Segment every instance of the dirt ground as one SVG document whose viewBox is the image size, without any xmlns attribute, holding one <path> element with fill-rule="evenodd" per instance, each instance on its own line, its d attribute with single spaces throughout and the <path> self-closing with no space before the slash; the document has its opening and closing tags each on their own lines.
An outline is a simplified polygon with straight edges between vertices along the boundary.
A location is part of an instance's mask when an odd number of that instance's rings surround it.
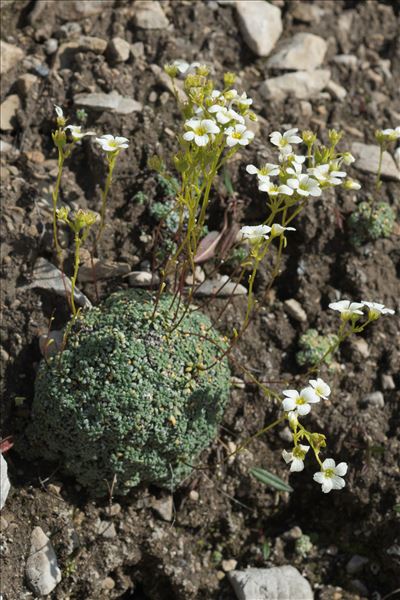
<svg viewBox="0 0 400 600">
<path fill-rule="evenodd" d="M 338 367 L 327 375 L 334 391 L 329 401 L 309 418 L 313 428 L 325 432 L 332 455 L 351 464 L 344 491 L 324 496 L 312 479 L 312 467 L 290 478 L 294 493 L 275 493 L 248 475 L 251 466 L 261 466 L 286 479 L 288 474 L 281 457 L 286 431 L 278 429 L 255 441 L 234 459 L 219 465 L 229 443 L 239 443 L 275 418 L 279 409 L 250 384 L 233 391 L 218 438 L 200 459 L 210 470 L 198 470 L 173 496 L 173 520 L 166 523 L 154 509 L 154 500 L 169 496 L 156 488 L 138 488 L 126 498 L 94 503 L 56 464 L 23 461 L 13 449 L 6 453 L 12 489 L 2 512 L 1 552 L 3 600 L 31 598 L 23 577 L 31 530 L 39 524 L 53 541 L 63 578 L 50 597 L 62 600 L 98 600 L 113 598 L 140 600 L 232 600 L 233 593 L 221 561 L 236 559 L 237 568 L 294 565 L 309 579 L 318 600 L 371 598 L 383 600 L 400 586 L 400 494 L 400 343 L 397 318 L 381 319 L 362 336 L 363 342 L 348 342 L 336 358 Z M 311 3 L 325 12 L 319 21 L 306 22 L 294 17 L 296 2 L 274 2 L 283 10 L 283 40 L 302 30 L 322 36 L 329 44 L 324 63 L 348 93 L 342 102 L 325 92 L 310 100 L 311 113 L 294 97 L 278 103 L 263 101 L 258 88 L 268 73 L 265 58 L 257 58 L 242 41 L 233 5 L 214 2 L 163 1 L 162 5 L 171 27 L 148 31 L 135 26 L 131 1 L 102 2 L 102 11 L 85 17 L 75 11 L 75 2 L 49 2 L 42 12 L 34 1 L 2 1 L 2 39 L 23 49 L 26 58 L 2 77 L 1 101 L 14 90 L 23 98 L 14 128 L 0 136 L 14 147 L 1 157 L 2 217 L 1 344 L 3 381 L 2 435 L 18 437 L 29 415 L 36 369 L 41 358 L 37 336 L 47 331 L 50 315 L 55 314 L 54 329 L 64 325 L 69 314 L 62 299 L 28 287 L 36 258 L 53 259 L 49 205 L 57 164 L 50 133 L 54 124 L 54 104 L 61 105 L 72 121 L 76 110 L 72 97 L 79 92 L 115 90 L 142 103 L 143 110 L 126 115 L 88 110 L 87 128 L 129 137 L 131 146 L 120 156 L 110 200 L 103 256 L 138 269 L 146 267 L 152 256 L 152 233 L 156 224 L 149 207 L 165 197 L 146 161 L 157 151 L 168 161 L 177 145 L 172 133 L 181 125 L 173 96 L 163 88 L 151 67 L 179 58 L 203 61 L 213 66 L 217 80 L 227 70 L 239 73 L 240 85 L 254 100 L 254 111 L 261 116 L 257 139 L 231 166 L 230 173 L 239 202 L 241 223 L 256 224 L 264 213 L 262 196 L 243 167 L 267 151 L 269 132 L 291 126 L 312 129 L 325 139 L 329 128 L 344 129 L 347 146 L 356 141 L 374 143 L 374 129 L 399 125 L 400 53 L 399 6 L 396 2 L 320 1 Z M 361 192 L 331 192 L 311 203 L 299 219 L 286 251 L 281 273 L 266 304 L 249 327 L 234 357 L 264 381 L 293 380 L 303 372 L 295 360 L 300 335 L 310 327 L 333 333 L 338 318 L 326 308 L 340 290 L 343 298 L 375 300 L 399 311 L 400 244 L 398 227 L 390 237 L 356 247 L 350 245 L 346 221 L 359 199 L 366 199 L 374 177 L 349 169 L 362 184 Z M 98 210 L 105 165 L 95 144 L 87 138 L 68 162 L 62 181 L 62 202 Z M 107 40 L 118 35 L 134 45 L 135 53 L 127 62 L 115 63 L 105 55 L 86 50 L 73 53 L 56 69 L 57 54 L 45 54 L 46 39 L 63 37 L 70 22 L 77 23 L 82 34 Z M 239 322 L 247 300 L 239 296 L 225 313 L 220 329 L 228 331 Z M 221 228 L 225 190 L 220 183 L 213 195 L 210 229 Z M 298 299 L 308 316 L 302 324 L 286 314 L 283 303 L 290 298 Z M 399 209 L 399 183 L 384 180 L 380 197 Z M 101 298 L 128 285 L 127 280 L 120 277 L 100 283 Z M 333 60 L 337 54 L 358 56 L 360 68 L 346 69 Z M 18 78 L 28 72 L 38 75 L 31 90 L 23 96 Z M 355 575 L 345 567 L 355 554 L 369 559 Z M 307 552 L 298 551 L 295 526 L 312 540 Z M 384 405 L 379 407 L 362 401 L 370 392 L 383 391 Z M 255 286 L 260 298 L 268 283 L 268 273 L 261 271 Z M 81 284 L 80 288 L 95 302 L 93 285 Z M 221 300 L 206 306 L 210 316 L 217 315 Z M 110 535 L 100 533 L 103 520 L 111 523 Z M 389 61 L 390 78 L 382 75 L 382 61 Z M 232 374 L 243 378 L 243 373 L 232 363 Z M 144 204 L 137 201 L 138 191 L 147 195 Z"/>
</svg>

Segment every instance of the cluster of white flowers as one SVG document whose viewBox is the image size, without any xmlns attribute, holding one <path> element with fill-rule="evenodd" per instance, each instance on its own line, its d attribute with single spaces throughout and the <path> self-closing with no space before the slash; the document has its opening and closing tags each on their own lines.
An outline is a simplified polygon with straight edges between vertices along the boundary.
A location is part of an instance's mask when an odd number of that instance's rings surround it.
<svg viewBox="0 0 400 600">
<path fill-rule="evenodd" d="M 298 424 L 298 417 L 306 415 L 311 411 L 311 405 L 320 402 L 321 399 L 327 399 L 331 392 L 329 385 L 320 378 L 309 381 L 309 386 L 301 390 L 300 393 L 296 390 L 284 390 L 283 394 L 285 397 L 282 403 L 283 408 L 288 414 L 289 421 L 295 430 Z M 317 482 L 321 484 L 323 493 L 327 493 L 334 489 L 341 489 L 346 486 L 343 477 L 347 473 L 348 465 L 344 462 L 340 463 L 336 466 L 335 462 L 331 457 L 320 463 L 322 469 L 314 474 L 313 479 Z M 286 463 L 290 464 L 290 472 L 298 472 L 304 470 L 304 459 L 311 446 L 303 444 L 295 443 L 294 448 L 289 452 L 283 449 L 282 456 Z"/>
<path fill-rule="evenodd" d="M 389 129 L 391 128 L 376 131 L 376 137 L 378 141 L 385 142 L 393 142 L 399 139 L 400 139 L 400 126 L 398 126 L 394 129 Z"/>
<path fill-rule="evenodd" d="M 72 138 L 73 142 L 77 142 L 86 136 L 98 135 L 93 131 L 82 132 L 81 126 L 73 125 L 66 125 L 66 120 L 62 108 L 56 105 L 55 106 L 55 110 L 57 117 L 57 125 L 65 131 L 68 130 Z M 115 137 L 109 134 L 105 134 L 98 138 L 96 140 L 105 152 L 110 153 L 118 152 L 122 149 L 128 148 L 128 139 L 124 137 Z"/>
<path fill-rule="evenodd" d="M 351 319 L 357 319 L 364 314 L 362 310 L 366 308 L 368 312 L 368 318 L 370 321 L 378 319 L 382 315 L 388 314 L 393 315 L 395 311 L 384 306 L 384 304 L 366 301 L 358 302 L 354 302 L 347 300 L 343 300 L 329 304 L 329 308 L 330 308 L 339 312 L 342 320 L 347 321 Z"/>
<path fill-rule="evenodd" d="M 296 155 L 292 146 L 304 142 L 298 134 L 298 129 L 294 128 L 282 133 L 275 131 L 270 134 L 270 142 L 279 148 L 279 164 L 267 163 L 259 169 L 251 164 L 246 167 L 247 173 L 257 175 L 259 190 L 267 192 L 269 196 L 276 196 L 280 194 L 291 196 L 295 194 L 302 198 L 310 196 L 319 197 L 322 192 L 322 187 L 339 185 L 344 184 L 347 189 L 360 189 L 360 184 L 346 177 L 346 172 L 340 169 L 342 164 L 349 165 L 356 159 L 348 152 L 343 154 L 339 158 L 313 167 L 309 167 L 303 172 L 307 160 L 305 155 Z M 274 176 L 279 176 L 279 183 L 274 183 L 269 179 Z"/>
<path fill-rule="evenodd" d="M 195 107 L 195 116 L 185 121 L 185 127 L 187 131 L 183 135 L 184 141 L 194 142 L 197 146 L 202 147 L 207 146 L 210 142 L 214 141 L 216 135 L 222 132 L 226 137 L 226 143 L 228 147 L 233 147 L 237 145 L 244 146 L 248 145 L 254 138 L 254 133 L 247 128 L 244 116 L 248 110 L 252 103 L 252 99 L 247 97 L 246 93 L 239 95 L 236 89 L 231 89 L 224 92 L 217 90 L 213 90 L 209 96 L 205 98 L 203 105 Z"/>
<path fill-rule="evenodd" d="M 284 227 L 279 224 L 273 224 L 271 227 L 267 225 L 249 226 L 243 226 L 240 230 L 241 235 L 243 240 L 247 240 L 251 242 L 258 242 L 263 239 L 268 239 L 271 237 L 275 237 L 279 236 L 284 235 L 285 231 L 296 231 L 296 229 L 292 227 Z"/>
</svg>

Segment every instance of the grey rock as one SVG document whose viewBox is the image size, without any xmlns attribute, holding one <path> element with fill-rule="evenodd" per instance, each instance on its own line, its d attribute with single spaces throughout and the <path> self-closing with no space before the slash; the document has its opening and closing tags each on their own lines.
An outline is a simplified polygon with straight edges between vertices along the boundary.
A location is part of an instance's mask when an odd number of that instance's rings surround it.
<svg viewBox="0 0 400 600">
<path fill-rule="evenodd" d="M 383 408 L 385 404 L 384 397 L 381 391 L 376 391 L 367 395 L 363 398 L 362 403 L 364 405 L 370 406 L 378 408 Z"/>
<path fill-rule="evenodd" d="M 55 38 L 49 38 L 49 39 L 45 41 L 44 46 L 45 51 L 48 56 L 53 55 L 58 49 L 58 40 Z"/>
<path fill-rule="evenodd" d="M 259 56 L 268 56 L 274 47 L 282 32 L 283 28 L 281 16 L 281 10 L 277 7 L 264 0 L 253 0 L 250 2 L 246 0 L 238 0 L 235 5 L 240 31 L 246 43 L 253 52 Z"/>
<path fill-rule="evenodd" d="M 100 111 L 108 111 L 120 114 L 129 114 L 142 111 L 143 107 L 141 103 L 129 97 L 122 97 L 117 91 L 113 91 L 107 94 L 105 93 L 100 93 L 78 94 L 74 96 L 74 104 Z"/>
<path fill-rule="evenodd" d="M 216 296 L 221 297 L 233 295 L 234 296 L 247 294 L 247 289 L 242 285 L 233 281 L 232 282 L 226 274 L 221 276 L 218 276 L 212 279 L 207 279 L 194 290 L 194 296 Z"/>
<path fill-rule="evenodd" d="M 319 23 L 324 12 L 325 11 L 318 6 L 313 4 L 305 3 L 302 1 L 296 1 L 298 2 L 292 0 L 290 7 L 292 17 L 297 20 L 306 23 Z"/>
<path fill-rule="evenodd" d="M 232 571 L 236 568 L 237 564 L 237 560 L 233 559 L 228 559 L 226 560 L 222 560 L 221 566 L 222 566 L 223 571 L 227 573 Z"/>
<path fill-rule="evenodd" d="M 289 299 L 284 302 L 285 308 L 287 312 L 291 317 L 300 322 L 307 322 L 307 315 L 299 302 L 295 299 Z"/>
<path fill-rule="evenodd" d="M 157 274 L 146 271 L 132 271 L 129 276 L 129 284 L 134 287 L 156 287 L 159 283 L 159 277 Z"/>
<path fill-rule="evenodd" d="M 267 99 L 272 99 L 276 101 L 281 101 L 289 96 L 293 96 L 298 99 L 307 99 L 313 97 L 326 87 L 330 79 L 331 74 L 329 69 L 318 69 L 314 71 L 299 71 L 292 73 L 288 73 L 278 77 L 271 78 L 262 83 L 259 89 L 260 94 Z"/>
<path fill-rule="evenodd" d="M 61 271 L 47 260 L 41 257 L 36 260 L 32 276 L 32 282 L 25 288 L 41 289 L 51 291 L 63 297 L 66 297 L 66 290 L 69 294 L 71 291 L 71 280 L 65 275 L 63 276 Z M 92 302 L 81 292 L 75 287 L 74 299 L 77 304 L 83 307 L 90 307 Z"/>
<path fill-rule="evenodd" d="M 4 131 L 12 131 L 14 128 L 17 111 L 21 108 L 21 104 L 19 96 L 15 94 L 11 94 L 3 101 L 0 107 L 0 129 Z"/>
<path fill-rule="evenodd" d="M 131 43 L 130 50 L 132 54 L 132 55 L 136 60 L 143 59 L 145 55 L 145 51 L 143 42 L 136 42 L 132 44 Z"/>
<path fill-rule="evenodd" d="M 169 22 L 164 13 L 160 4 L 157 0 L 152 0 L 152 2 L 148 2 L 147 0 L 136 0 L 134 7 L 134 24 L 141 29 L 164 29 L 169 26 Z"/>
<path fill-rule="evenodd" d="M 0 153 L 7 153 L 12 152 L 16 150 L 13 146 L 13 145 L 9 143 L 4 140 L 0 140 Z"/>
<path fill-rule="evenodd" d="M 327 48 L 327 43 L 322 37 L 309 33 L 298 33 L 291 38 L 280 45 L 277 53 L 268 60 L 267 67 L 287 70 L 313 70 L 321 65 L 325 56 Z"/>
<path fill-rule="evenodd" d="M 369 563 L 369 559 L 367 557 L 359 555 L 353 555 L 349 561 L 346 566 L 346 570 L 349 575 L 353 575 L 357 573 L 362 570 L 365 565 Z"/>
<path fill-rule="evenodd" d="M 107 49 L 107 53 L 111 60 L 115 62 L 125 62 L 129 59 L 131 48 L 130 44 L 125 40 L 119 37 L 115 37 L 109 42 Z"/>
<path fill-rule="evenodd" d="M 389 374 L 382 374 L 381 379 L 382 388 L 385 390 L 394 390 L 396 387 L 393 377 Z"/>
<path fill-rule="evenodd" d="M 93 265 L 89 262 L 80 266 L 78 277 L 79 281 L 84 282 L 91 282 L 109 279 L 126 275 L 130 272 L 130 267 L 127 263 L 111 262 L 103 262 L 95 257 L 93 260 Z"/>
<path fill-rule="evenodd" d="M 64 330 L 53 330 L 48 333 L 39 336 L 39 346 L 41 353 L 45 358 L 53 356 L 59 352 L 62 348 L 63 343 L 64 339 Z"/>
<path fill-rule="evenodd" d="M 351 147 L 351 152 L 356 159 L 354 165 L 358 170 L 376 175 L 378 170 L 379 156 L 379 146 L 375 145 L 369 145 L 358 142 L 354 142 Z M 383 155 L 381 174 L 383 178 L 399 180 L 400 176 L 400 171 L 391 155 L 386 150 Z"/>
<path fill-rule="evenodd" d="M 294 526 L 289 530 L 287 531 L 282 534 L 282 539 L 286 541 L 294 541 L 299 540 L 303 536 L 303 532 L 299 526 Z"/>
<path fill-rule="evenodd" d="M 281 439 L 286 442 L 291 443 L 293 440 L 293 436 L 292 432 L 289 427 L 285 427 L 284 429 L 280 431 L 278 435 L 279 435 L 280 439 Z"/>
<path fill-rule="evenodd" d="M 331 60 L 337 64 L 346 66 L 348 68 L 353 69 L 351 70 L 356 69 L 359 61 L 356 55 L 348 54 L 340 54 L 342 55 L 337 55 Z"/>
<path fill-rule="evenodd" d="M 3 508 L 9 493 L 11 485 L 8 476 L 8 466 L 6 461 L 4 458 L 2 453 L 0 451 L 0 510 Z"/>
<path fill-rule="evenodd" d="M 25 572 L 28 585 L 35 594 L 40 597 L 51 593 L 61 580 L 61 572 L 58 566 L 57 558 L 52 545 L 49 539 L 40 527 L 35 527 L 32 532 L 31 537 L 31 548 L 27 559 Z"/>
<path fill-rule="evenodd" d="M 107 539 L 111 539 L 116 538 L 117 534 L 114 523 L 111 521 L 105 521 L 99 520 L 96 527 L 97 531 L 98 534 Z"/>
<path fill-rule="evenodd" d="M 40 82 L 39 77 L 31 73 L 25 73 L 16 81 L 16 85 L 19 95 L 26 99 L 31 92 L 34 87 Z"/>
<path fill-rule="evenodd" d="M 340 101 L 342 101 L 346 98 L 347 94 L 347 92 L 345 88 L 338 84 L 332 81 L 331 81 L 327 84 L 326 88 L 329 93 L 336 99 Z"/>
<path fill-rule="evenodd" d="M 352 340 L 352 345 L 360 354 L 363 358 L 368 358 L 370 354 L 370 351 L 369 346 L 365 339 L 364 339 L 360 337 L 357 338 L 357 337 Z"/>
<path fill-rule="evenodd" d="M 71 68 L 76 52 L 93 52 L 97 54 L 103 54 L 107 47 L 107 41 L 99 37 L 81 36 L 77 39 L 65 42 L 60 46 L 55 60 L 54 67 L 55 70 L 66 68 Z"/>
<path fill-rule="evenodd" d="M 6 42 L 0 39 L 0 74 L 4 74 L 11 70 L 15 66 L 24 58 L 25 54 L 23 50 L 17 46 Z"/>
<path fill-rule="evenodd" d="M 62 19 L 75 20 L 80 20 L 89 17 L 95 16 L 103 12 L 108 8 L 112 8 L 115 0 L 74 0 L 67 2 L 62 2 L 57 5 L 57 17 Z"/>
<path fill-rule="evenodd" d="M 313 600 L 313 593 L 309 582 L 300 574 L 298 570 L 291 566 L 284 566 L 265 569 L 250 568 L 244 571 L 234 571 L 229 573 L 228 577 L 233 587 L 238 600 Z"/>
<path fill-rule="evenodd" d="M 168 522 L 172 521 L 173 517 L 173 498 L 171 494 L 167 496 L 159 499 L 153 498 L 151 504 L 153 509 L 163 520 Z"/>
</svg>

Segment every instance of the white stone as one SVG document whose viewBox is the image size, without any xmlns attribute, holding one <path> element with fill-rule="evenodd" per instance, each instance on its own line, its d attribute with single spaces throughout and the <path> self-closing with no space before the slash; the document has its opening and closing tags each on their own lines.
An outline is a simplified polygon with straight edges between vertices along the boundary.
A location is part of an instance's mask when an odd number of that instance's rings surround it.
<svg viewBox="0 0 400 600">
<path fill-rule="evenodd" d="M 168 495 L 159 499 L 153 498 L 151 502 L 151 505 L 153 509 L 163 520 L 168 522 L 172 521 L 173 517 L 173 499 L 172 495 Z"/>
<path fill-rule="evenodd" d="M 340 54 L 342 55 L 337 55 L 332 59 L 336 64 L 343 65 L 351 69 L 355 69 L 357 67 L 358 63 L 358 59 L 356 55 L 346 54 Z"/>
<path fill-rule="evenodd" d="M 141 103 L 129 97 L 123 97 L 115 90 L 107 94 L 105 93 L 100 93 L 78 94 L 74 96 L 74 104 L 100 111 L 108 111 L 120 114 L 128 114 L 142 111 L 143 107 Z"/>
<path fill-rule="evenodd" d="M 8 476 L 8 466 L 6 461 L 3 457 L 3 455 L 0 451 L 0 511 L 4 507 L 11 485 Z"/>
<path fill-rule="evenodd" d="M 250 568 L 244 571 L 234 571 L 229 573 L 228 576 L 236 594 L 238 600 L 313 600 L 313 593 L 309 582 L 293 567 L 288 565 L 286 566 L 261 569 L 255 568 Z"/>
<path fill-rule="evenodd" d="M 237 564 L 237 560 L 233 559 L 226 559 L 228 560 L 223 560 L 221 564 L 223 571 L 227 573 L 232 571 L 236 568 Z"/>
<path fill-rule="evenodd" d="M 150 2 L 147 0 L 136 0 L 134 7 L 134 22 L 137 27 L 144 29 L 163 29 L 168 28 L 169 22 L 164 13 L 160 4 L 157 0 L 153 0 Z"/>
<path fill-rule="evenodd" d="M 31 537 L 31 546 L 29 555 L 27 559 L 26 567 L 25 571 L 27 582 L 31 590 L 39 597 L 50 594 L 61 580 L 61 572 L 58 566 L 57 558 L 52 545 L 49 539 L 40 527 L 35 527 L 32 532 Z"/>
<path fill-rule="evenodd" d="M 4 131 L 13 131 L 15 123 L 15 119 L 17 112 L 21 107 L 21 103 L 18 95 L 14 94 L 11 94 L 3 101 L 0 107 L 0 129 Z"/>
<path fill-rule="evenodd" d="M 284 305 L 287 312 L 292 318 L 300 322 L 307 322 L 307 315 L 299 302 L 295 299 L 289 299 L 284 301 Z"/>
<path fill-rule="evenodd" d="M 340 101 L 342 101 L 346 98 L 347 94 L 347 92 L 345 88 L 338 84 L 332 81 L 331 81 L 327 84 L 326 88 L 329 93 L 336 99 Z"/>
<path fill-rule="evenodd" d="M 306 3 L 302 0 L 299 1 L 291 0 L 290 8 L 292 17 L 297 20 L 301 21 L 305 23 L 320 22 L 321 18 L 325 11 L 318 6 L 308 3 Z"/>
<path fill-rule="evenodd" d="M 357 142 L 354 142 L 351 147 L 351 153 L 355 156 L 356 160 L 353 166 L 362 171 L 376 175 L 378 170 L 379 156 L 379 146 L 375 145 L 369 145 Z M 400 171 L 391 155 L 386 150 L 383 155 L 381 175 L 384 178 L 399 180 L 400 176 Z"/>
<path fill-rule="evenodd" d="M 392 376 L 393 375 L 387 374 L 382 374 L 381 376 L 381 380 L 382 388 L 385 390 L 392 390 L 396 389 L 396 385 Z"/>
<path fill-rule="evenodd" d="M 371 406 L 377 408 L 384 408 L 385 403 L 383 394 L 379 391 L 375 391 L 365 396 L 362 401 L 362 404 L 369 406 Z"/>
<path fill-rule="evenodd" d="M 326 87 L 330 79 L 330 70 L 324 69 L 318 69 L 314 71 L 299 71 L 292 73 L 288 73 L 278 77 L 271 78 L 262 83 L 259 89 L 260 94 L 267 99 L 272 99 L 276 101 L 281 101 L 289 96 L 293 96 L 298 99 L 308 99 L 313 97 Z"/>
<path fill-rule="evenodd" d="M 214 295 L 219 297 L 243 295 L 247 295 L 247 289 L 242 285 L 230 280 L 227 275 L 218 276 L 212 279 L 207 279 L 194 290 L 194 296 L 212 296 Z"/>
<path fill-rule="evenodd" d="M 78 278 L 80 282 L 91 282 L 109 279 L 126 275 L 130 272 L 130 267 L 127 263 L 111 262 L 104 262 L 98 258 L 94 258 L 92 263 L 90 259 L 82 264 L 79 269 Z"/>
<path fill-rule="evenodd" d="M 132 271 L 129 276 L 129 284 L 134 287 L 156 287 L 159 283 L 159 277 L 157 274 L 146 271 Z"/>
<path fill-rule="evenodd" d="M 327 48 L 327 43 L 322 37 L 309 33 L 298 33 L 288 40 L 282 43 L 278 49 L 278 52 L 268 60 L 267 67 L 287 70 L 313 70 L 321 65 L 325 56 Z"/>
<path fill-rule="evenodd" d="M 0 39 L 0 74 L 4 74 L 11 70 L 15 66 L 22 60 L 25 54 L 24 51 L 17 46 L 6 42 Z"/>
<path fill-rule="evenodd" d="M 282 32 L 283 28 L 281 16 L 281 10 L 277 7 L 264 0 L 238 0 L 235 5 L 240 31 L 246 43 L 253 52 L 259 56 L 268 56 L 274 47 Z"/>
<path fill-rule="evenodd" d="M 96 527 L 98 534 L 107 539 L 112 539 L 116 537 L 117 535 L 117 531 L 116 531 L 114 523 L 111 521 L 104 521 L 99 519 L 96 525 L 98 525 Z"/>
<path fill-rule="evenodd" d="M 129 58 L 131 49 L 131 45 L 124 39 L 119 37 L 114 37 L 110 42 L 108 46 L 107 51 L 111 59 L 116 62 L 126 62 Z"/>
</svg>

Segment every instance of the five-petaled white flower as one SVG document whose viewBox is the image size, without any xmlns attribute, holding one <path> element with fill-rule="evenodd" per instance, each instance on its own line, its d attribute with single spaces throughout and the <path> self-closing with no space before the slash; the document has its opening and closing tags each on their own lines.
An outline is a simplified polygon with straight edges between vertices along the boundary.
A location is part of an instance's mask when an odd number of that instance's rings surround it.
<svg viewBox="0 0 400 600">
<path fill-rule="evenodd" d="M 253 102 L 253 100 L 247 96 L 246 92 L 243 92 L 240 96 L 236 96 L 234 100 L 235 103 L 238 104 L 239 108 L 243 109 L 249 107 Z"/>
<path fill-rule="evenodd" d="M 269 180 L 267 181 L 263 181 L 259 184 L 258 189 L 266 192 L 271 196 L 275 196 L 279 194 L 283 194 L 291 196 L 293 193 L 293 189 L 283 184 L 281 185 L 275 184 Z"/>
<path fill-rule="evenodd" d="M 346 165 L 350 165 L 355 162 L 355 159 L 353 155 L 349 152 L 345 152 L 342 156 L 343 163 Z"/>
<path fill-rule="evenodd" d="M 199 119 L 193 118 L 185 122 L 185 126 L 191 129 L 193 131 L 187 131 L 182 137 L 187 141 L 194 141 L 196 145 L 202 147 L 207 145 L 210 140 L 210 135 L 215 134 L 220 132 L 220 129 L 212 119 Z"/>
<path fill-rule="evenodd" d="M 297 177 L 302 171 L 302 167 L 304 162 L 305 162 L 306 157 L 301 155 L 295 155 L 291 154 L 293 155 L 288 155 L 288 161 L 287 161 L 289 165 L 291 165 L 286 168 L 286 173 L 293 175 Z M 284 158 L 285 158 L 283 155 L 281 162 L 285 162 Z"/>
<path fill-rule="evenodd" d="M 254 133 L 248 130 L 244 124 L 239 124 L 232 127 L 228 127 L 225 132 L 227 136 L 226 142 L 229 147 L 233 147 L 237 144 L 244 146 L 248 145 L 250 141 L 252 141 L 254 137 Z"/>
<path fill-rule="evenodd" d="M 295 390 L 284 390 L 283 392 L 284 396 L 286 396 L 282 402 L 283 409 L 287 412 L 290 412 L 294 410 L 297 410 L 298 415 L 301 416 L 307 415 L 311 410 L 310 404 L 317 403 L 321 400 L 312 387 L 307 387 L 302 389 L 300 393 Z"/>
<path fill-rule="evenodd" d="M 307 453 L 310 447 L 310 446 L 299 444 L 293 448 L 292 452 L 288 452 L 285 450 L 282 451 L 282 456 L 286 463 L 291 463 L 290 470 L 292 472 L 301 472 L 304 468 L 304 460 Z"/>
<path fill-rule="evenodd" d="M 213 104 L 208 110 L 209 113 L 214 114 L 215 112 L 215 117 L 218 122 L 222 124 L 226 124 L 231 121 L 234 120 L 242 124 L 243 125 L 245 121 L 244 118 L 235 111 L 233 109 L 229 109 L 225 106 L 221 106 L 220 104 Z"/>
<path fill-rule="evenodd" d="M 258 180 L 262 182 L 269 182 L 269 177 L 274 176 L 279 174 L 280 169 L 279 165 L 269 163 L 265 163 L 264 166 L 259 169 L 257 169 L 254 165 L 250 164 L 246 166 L 247 173 L 252 174 L 257 174 Z"/>
<path fill-rule="evenodd" d="M 348 300 L 343 300 L 336 302 L 329 304 L 329 308 L 340 312 L 342 320 L 348 320 L 355 317 L 358 318 L 358 316 L 363 314 L 361 310 L 365 304 L 363 303 L 352 302 Z"/>
<path fill-rule="evenodd" d="M 69 129 L 72 137 L 74 141 L 78 141 L 82 139 L 84 136 L 91 135 L 96 135 L 96 132 L 90 131 L 86 132 L 82 132 L 81 130 L 81 126 L 72 125 L 68 125 L 65 129 Z"/>
<path fill-rule="evenodd" d="M 320 378 L 315 379 L 317 380 L 310 380 L 309 382 L 311 386 L 314 390 L 315 392 L 320 398 L 327 399 L 331 392 L 330 386 Z"/>
<path fill-rule="evenodd" d="M 273 224 L 271 227 L 271 237 L 274 237 L 282 235 L 286 231 L 296 231 L 296 229 L 292 227 L 285 227 L 279 224 Z"/>
<path fill-rule="evenodd" d="M 111 134 L 106 134 L 96 139 L 96 143 L 97 141 L 105 152 L 117 152 L 123 149 L 128 148 L 129 142 L 128 138 L 110 135 Z"/>
<path fill-rule="evenodd" d="M 185 75 L 189 74 L 189 72 L 191 72 L 201 64 L 198 62 L 189 63 L 185 60 L 177 59 L 172 63 L 178 70 L 180 74 Z"/>
<path fill-rule="evenodd" d="M 287 180 L 287 185 L 295 191 L 300 195 L 305 197 L 312 196 L 317 197 L 321 195 L 322 191 L 318 184 L 316 180 L 309 176 L 305 174 L 300 174 L 295 178 L 291 178 Z"/>
<path fill-rule="evenodd" d="M 302 140 L 297 134 L 298 128 L 294 128 L 287 131 L 282 135 L 280 132 L 276 131 L 272 132 L 269 137 L 272 144 L 278 146 L 283 154 L 292 154 L 292 148 L 291 144 L 297 144 L 302 142 Z"/>
<path fill-rule="evenodd" d="M 342 462 L 337 465 L 333 459 L 328 458 L 323 461 L 321 471 L 314 474 L 313 480 L 322 485 L 322 491 L 325 493 L 329 493 L 333 489 L 341 489 L 345 487 L 345 481 L 342 477 L 347 474 L 348 466 L 346 462 Z"/>
<path fill-rule="evenodd" d="M 308 169 L 308 173 L 317 179 L 321 183 L 328 183 L 334 185 L 339 185 L 343 183 L 342 178 L 346 177 L 346 172 L 340 171 L 336 169 L 337 165 L 333 164 L 322 164 L 316 167 Z"/>
<path fill-rule="evenodd" d="M 245 226 L 240 229 L 240 233 L 242 234 L 242 239 L 247 239 L 251 241 L 255 241 L 261 239 L 261 238 L 268 239 L 268 235 L 272 229 L 266 225 L 259 225 L 257 226 Z"/>
<path fill-rule="evenodd" d="M 368 318 L 372 320 L 376 320 L 382 315 L 388 314 L 393 315 L 395 311 L 384 306 L 384 304 L 364 301 L 363 305 L 368 308 Z"/>
</svg>

